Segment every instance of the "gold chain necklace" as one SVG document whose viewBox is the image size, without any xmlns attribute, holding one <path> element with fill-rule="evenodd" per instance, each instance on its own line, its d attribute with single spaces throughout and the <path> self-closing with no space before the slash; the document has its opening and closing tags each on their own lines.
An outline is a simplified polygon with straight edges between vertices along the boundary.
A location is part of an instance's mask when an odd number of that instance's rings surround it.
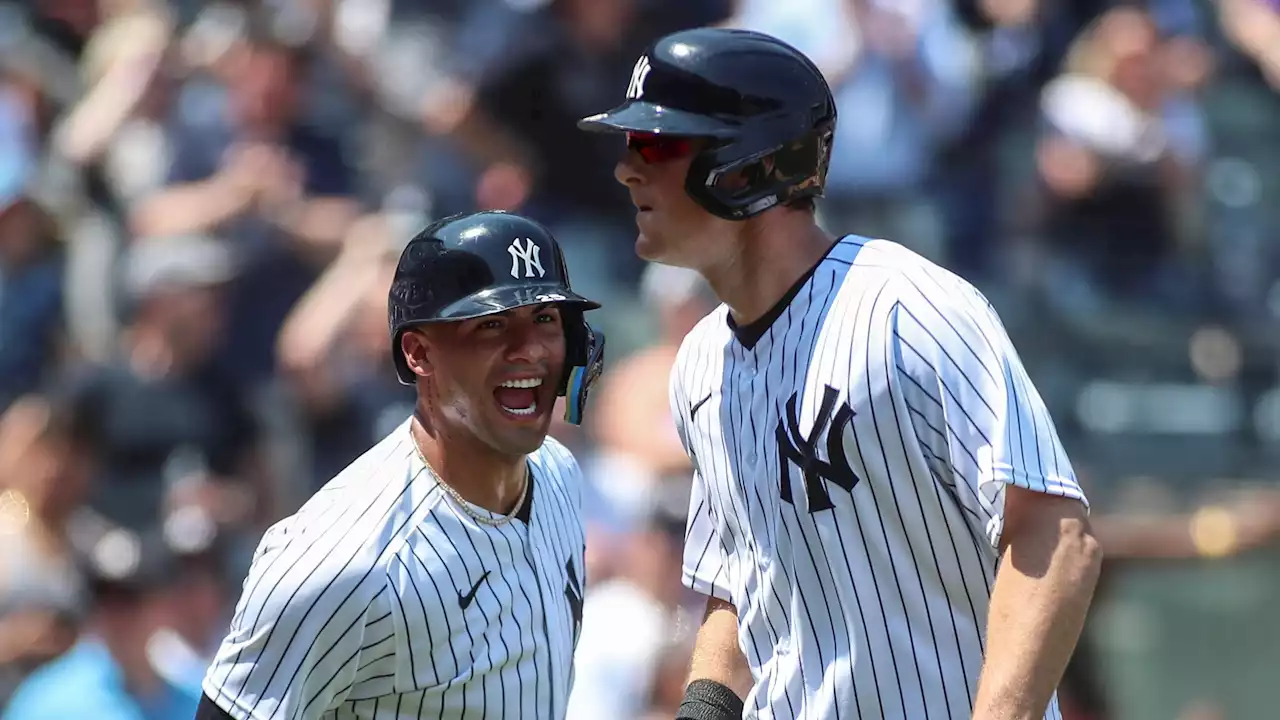
<svg viewBox="0 0 1280 720">
<path fill-rule="evenodd" d="M 473 504 L 464 499 L 457 490 L 447 483 L 426 458 L 415 438 L 410 431 L 410 438 L 417 455 L 427 470 L 436 481 L 454 500 L 456 505 L 475 521 L 479 523 L 494 527 L 499 527 L 507 524 L 515 518 L 524 504 L 529 487 L 527 471 L 519 499 L 510 513 L 495 518 L 488 514 L 482 513 L 474 508 Z"/>
</svg>

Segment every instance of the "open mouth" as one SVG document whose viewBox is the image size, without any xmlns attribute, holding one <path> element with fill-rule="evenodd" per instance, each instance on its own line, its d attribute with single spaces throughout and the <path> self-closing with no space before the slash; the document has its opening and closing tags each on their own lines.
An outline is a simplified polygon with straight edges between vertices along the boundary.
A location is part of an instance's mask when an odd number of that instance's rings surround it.
<svg viewBox="0 0 1280 720">
<path fill-rule="evenodd" d="M 526 378 L 504 381 L 494 391 L 495 398 L 500 408 L 507 414 L 516 418 L 525 419 L 533 417 L 537 414 L 539 407 L 537 397 L 543 382 L 543 378 Z"/>
</svg>

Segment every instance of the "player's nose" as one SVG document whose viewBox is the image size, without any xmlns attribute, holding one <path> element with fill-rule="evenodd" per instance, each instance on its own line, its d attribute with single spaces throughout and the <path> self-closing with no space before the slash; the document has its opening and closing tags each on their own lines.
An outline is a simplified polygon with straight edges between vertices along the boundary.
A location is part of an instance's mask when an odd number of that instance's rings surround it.
<svg viewBox="0 0 1280 720">
<path fill-rule="evenodd" d="M 615 166 L 614 177 L 621 184 L 625 186 L 637 185 L 643 183 L 643 176 L 639 169 L 641 162 L 637 153 L 628 150 Z"/>
<path fill-rule="evenodd" d="M 544 366 L 551 357 L 553 349 L 549 344 L 546 333 L 524 331 L 513 333 L 510 339 L 506 360 L 510 364 L 514 366 Z"/>
</svg>

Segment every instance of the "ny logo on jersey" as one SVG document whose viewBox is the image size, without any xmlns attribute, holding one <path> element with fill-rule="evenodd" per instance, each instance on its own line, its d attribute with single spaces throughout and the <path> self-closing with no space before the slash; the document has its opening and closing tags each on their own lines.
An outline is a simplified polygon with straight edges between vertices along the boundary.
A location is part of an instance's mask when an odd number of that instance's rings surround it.
<svg viewBox="0 0 1280 720">
<path fill-rule="evenodd" d="M 791 464 L 795 465 L 803 474 L 809 514 L 834 508 L 826 483 L 832 483 L 850 492 L 860 481 L 844 452 L 843 438 L 854 415 L 853 411 L 846 400 L 836 409 L 838 390 L 826 385 L 819 411 L 808 436 L 801 436 L 797 414 L 798 391 L 786 402 L 786 412 L 780 417 L 776 432 L 779 449 L 780 485 L 781 500 L 794 506 L 791 481 Z M 826 461 L 818 457 L 819 440 L 826 433 Z"/>
<path fill-rule="evenodd" d="M 527 238 L 523 239 L 517 238 L 508 246 L 508 251 L 512 258 L 512 263 L 510 273 L 513 278 L 520 278 L 521 262 L 523 262 L 523 277 L 528 278 L 536 276 L 543 277 L 545 273 L 540 261 L 540 247 L 531 239 Z"/>
<path fill-rule="evenodd" d="M 626 99 L 637 99 L 642 97 L 644 92 L 644 85 L 651 69 L 649 58 L 642 55 L 634 65 L 626 95 Z"/>
<path fill-rule="evenodd" d="M 571 558 L 566 561 L 565 567 L 567 578 L 564 593 L 569 604 L 574 625 L 574 636 L 575 646 L 579 636 L 583 615 L 583 596 L 582 585 L 578 578 Z"/>
</svg>

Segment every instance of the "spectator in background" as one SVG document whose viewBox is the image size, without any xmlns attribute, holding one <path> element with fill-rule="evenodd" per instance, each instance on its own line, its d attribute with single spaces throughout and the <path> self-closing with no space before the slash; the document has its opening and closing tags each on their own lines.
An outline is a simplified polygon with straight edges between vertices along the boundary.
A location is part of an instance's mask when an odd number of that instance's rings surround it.
<svg viewBox="0 0 1280 720">
<path fill-rule="evenodd" d="M 1042 202 L 1035 220 L 1053 255 L 1047 298 L 1075 304 L 1061 306 L 1068 312 L 1097 312 L 1101 304 L 1117 300 L 1150 303 L 1158 307 L 1186 306 L 1194 297 L 1194 278 L 1180 267 L 1179 205 L 1187 200 L 1206 147 L 1194 115 L 1178 126 L 1169 121 L 1177 89 L 1161 69 L 1167 47 L 1149 16 L 1139 8 L 1127 7 L 1108 11 L 1084 32 L 1071 50 L 1064 73 L 1045 87 L 1041 100 L 1042 131 L 1036 152 Z"/>
<path fill-rule="evenodd" d="M 576 131 L 576 120 L 598 107 L 615 104 L 625 93 L 635 56 L 651 37 L 640 13 L 639 0 L 552 0 L 542 10 L 524 15 L 524 21 L 510 33 L 510 43 L 504 56 L 494 60 L 470 86 L 456 93 L 447 113 L 440 107 L 430 125 L 436 132 L 448 133 L 485 169 L 479 180 L 475 201 L 482 208 L 518 209 L 548 225 L 564 247 L 570 264 L 576 269 L 574 280 L 590 297 L 598 297 L 606 309 L 627 304 L 610 298 L 627 297 L 642 269 L 629 247 L 636 237 L 630 218 L 631 207 L 626 191 L 613 180 L 611 170 L 622 149 L 616 138 L 586 137 Z M 600 322 L 613 347 L 626 331 L 622 324 L 611 324 L 606 317 Z"/>
<path fill-rule="evenodd" d="M 728 24 L 773 34 L 814 58 L 831 87 L 841 119 L 834 140 L 826 190 L 820 209 L 823 225 L 872 237 L 892 238 L 937 259 L 943 254 L 942 233 L 928 188 L 938 148 L 963 130 L 978 99 L 976 49 L 952 11 L 948 0 L 916 0 L 912 2 L 886 2 L 882 0 L 808 0 L 788 2 L 744 0 Z"/>
<path fill-rule="evenodd" d="M 0 417 L 0 546 L 0 707 L 27 674 L 66 651 L 74 641 L 86 601 L 84 584 L 71 545 L 71 525 L 87 491 L 93 440 L 88 426 L 65 405 L 34 395 L 17 400 Z"/>
<path fill-rule="evenodd" d="M 647 711 L 637 717 L 641 720 L 668 720 L 676 715 L 684 698 L 689 676 L 690 664 L 696 633 L 691 630 L 680 632 L 668 643 L 658 661 L 651 687 Z"/>
<path fill-rule="evenodd" d="M 1095 513 L 1091 519 L 1096 535 L 1107 551 L 1095 593 L 1096 598 L 1105 599 L 1124 571 L 1137 566 L 1192 562 L 1210 556 L 1223 557 L 1247 554 L 1280 540 L 1280 492 L 1271 487 L 1230 493 L 1214 502 L 1203 503 L 1186 513 L 1172 512 L 1170 508 L 1121 513 L 1111 512 Z M 1118 720 L 1119 715 L 1099 660 L 1102 655 L 1096 633 L 1084 632 L 1066 668 L 1059 689 L 1060 708 L 1064 720 Z M 1179 720 L 1221 718 L 1221 711 L 1211 702 L 1190 702 L 1179 716 Z M 1147 504 L 1162 505 L 1149 495 Z M 1206 548 L 1205 541 L 1218 545 Z"/>
<path fill-rule="evenodd" d="M 589 586 L 583 609 L 583 630 L 575 655 L 576 676 L 567 711 L 568 720 L 593 720 L 600 717 L 615 720 L 636 720 L 646 713 L 661 677 L 662 664 L 682 625 L 695 627 L 687 613 L 696 613 L 696 600 L 692 606 L 684 600 L 691 599 L 680 580 L 687 493 L 667 493 L 667 497 L 653 499 L 647 513 L 622 540 L 616 577 Z"/>
<path fill-rule="evenodd" d="M 1067 2 L 1036 0 L 948 0 L 955 16 L 975 44 L 978 95 L 963 127 L 950 129 L 951 141 L 939 147 L 931 185 L 942 217 L 948 268 L 989 287 L 1003 282 L 1017 266 L 1009 260 L 1018 256 L 1006 251 L 1006 185 L 1023 170 L 1022 162 L 1008 163 L 1009 140 L 1018 140 L 1034 120 L 1036 102 L 1042 85 L 1056 75 L 1067 47 L 1082 29 L 1115 0 L 1074 0 Z M 1014 155 L 1020 159 L 1024 152 L 1020 147 Z"/>
<path fill-rule="evenodd" d="M 626 196 L 604 185 L 609 178 L 590 159 L 616 155 L 616 147 L 584 143 L 572 135 L 574 113 L 600 96 L 615 98 L 624 92 L 629 75 L 630 25 L 635 19 L 636 0 L 552 0 L 543 11 L 526 14 L 520 27 L 509 35 L 512 43 L 503 57 L 492 60 L 464 98 L 466 112 L 453 111 L 455 138 L 485 164 L 494 167 L 477 192 L 477 205 L 537 212 L 548 223 L 576 216 L 615 215 L 627 206 Z M 499 169 L 512 165 L 512 182 L 500 183 Z M 499 192 L 500 184 L 512 186 Z"/>
<path fill-rule="evenodd" d="M 172 685 L 198 697 L 202 692 L 202 681 L 230 621 L 229 610 L 234 599 L 228 577 L 228 560 L 226 539 L 208 512 L 198 504 L 187 502 L 172 508 L 162 524 L 162 537 L 174 558 L 174 579 L 171 595 L 172 605 L 182 611 L 169 614 L 165 623 L 152 633 L 147 644 L 147 653 L 154 671 Z"/>
<path fill-rule="evenodd" d="M 209 237 L 160 238 L 136 244 L 127 258 L 126 285 L 132 305 L 118 355 L 104 365 L 85 368 L 74 377 L 77 412 L 94 423 L 102 438 L 100 465 L 90 502 L 95 510 L 112 522 L 136 530 L 158 524 L 169 492 L 202 496 L 219 522 L 259 530 L 276 519 L 272 493 L 267 489 L 267 475 L 260 451 L 261 435 L 242 388 L 230 382 L 212 360 L 220 345 L 224 327 L 223 288 L 234 279 L 236 270 L 229 247 Z"/>
<path fill-rule="evenodd" d="M 166 129 L 176 71 L 173 55 L 168 52 L 172 29 L 167 17 L 149 0 L 119 0 L 103 5 L 104 21 L 96 27 L 83 52 L 79 69 L 84 89 L 54 122 L 49 138 L 50 164 L 77 174 L 86 201 L 64 220 L 67 250 L 64 300 L 69 340 L 82 357 L 100 361 L 111 353 L 119 320 L 114 283 L 115 267 L 126 241 L 125 212 L 134 201 L 162 187 L 172 156 Z"/>
<path fill-rule="evenodd" d="M 393 251 L 394 229 L 380 216 L 370 216 L 357 223 L 341 254 L 292 311 L 279 337 L 280 362 L 295 397 L 300 403 L 309 440 L 311 492 L 316 490 L 412 414 L 416 399 L 413 389 L 401 384 L 395 374 L 386 326 L 388 293 L 399 255 Z"/>
<path fill-rule="evenodd" d="M 88 41 L 81 65 L 81 77 L 87 92 L 59 118 L 52 136 L 52 151 L 86 171 L 100 172 L 108 201 L 123 210 L 144 195 L 160 189 L 173 157 L 165 127 L 170 111 L 170 101 L 176 84 L 172 77 L 174 59 L 169 52 L 171 29 L 169 18 L 144 2 L 125 2 L 97 28 Z"/>
<path fill-rule="evenodd" d="M 658 333 L 653 343 L 609 366 L 593 399 L 595 419 L 590 428 L 595 444 L 594 451 L 584 463 L 587 485 L 584 492 L 587 511 L 589 577 L 600 577 L 609 573 L 611 544 L 615 533 L 626 532 L 666 484 L 686 482 L 691 469 L 671 416 L 669 396 L 670 373 L 682 339 L 709 312 L 719 304 L 702 277 L 689 270 L 654 263 L 647 266 L 642 275 L 641 294 L 644 307 L 656 321 Z"/>
<path fill-rule="evenodd" d="M 31 23 L 34 30 L 53 44 L 61 51 L 75 57 L 79 56 L 94 28 L 101 20 L 103 6 L 111 4 L 104 0 L 26 0 L 32 11 Z"/>
<path fill-rule="evenodd" d="M 36 390 L 57 358 L 62 326 L 62 249 L 53 220 L 31 196 L 39 149 L 31 109 L 20 94 L 0 78 L 0 412 L 21 395 Z"/>
<path fill-rule="evenodd" d="M 276 336 L 288 312 L 335 254 L 358 210 L 353 173 L 338 139 L 315 132 L 306 122 L 302 94 L 309 65 L 307 50 L 281 42 L 251 23 L 248 35 L 235 45 L 220 70 L 229 87 L 212 100 L 195 84 L 185 100 L 210 102 L 212 107 L 187 107 L 172 139 L 173 162 L 166 188 L 138 201 L 132 210 L 132 226 L 139 237 L 167 237 L 192 233 L 216 233 L 235 249 L 241 271 L 229 290 L 229 332 L 221 359 L 238 382 L 256 393 L 275 373 Z"/>
<path fill-rule="evenodd" d="M 1280 90 L 1280 0 L 1222 0 L 1215 4 L 1221 26 L 1226 36 L 1238 49 L 1251 58 L 1266 81 L 1272 88 Z"/>
<path fill-rule="evenodd" d="M 402 184 L 413 185 L 428 198 L 437 218 L 474 209 L 477 179 L 484 159 L 461 147 L 447 134 L 455 129 L 467 134 L 468 126 L 458 124 L 459 113 L 466 111 L 473 82 L 512 45 L 512 31 L 541 0 L 521 3 L 504 0 L 328 0 L 330 45 L 344 58 L 343 64 L 379 104 L 363 131 L 369 135 L 361 158 L 371 162 L 380 190 L 387 192 Z M 506 204 L 488 197 L 491 206 Z"/>
<path fill-rule="evenodd" d="M 150 637 L 168 622 L 177 609 L 170 594 L 173 581 L 173 558 L 161 538 L 150 535 L 140 535 L 116 528 L 107 531 L 85 548 L 83 562 L 90 579 L 92 604 L 84 634 L 66 654 L 36 671 L 20 686 L 2 716 L 3 720 L 66 720 L 70 718 L 92 718 L 99 720 L 191 720 L 200 699 L 185 687 L 173 685 L 155 672 L 146 653 Z"/>
<path fill-rule="evenodd" d="M 1203 139 L 1193 132 L 1177 134 L 1168 118 L 1175 89 L 1161 68 L 1166 46 L 1148 15 L 1135 7 L 1108 11 L 1085 31 L 1071 50 L 1064 74 L 1044 88 L 1041 104 L 1043 127 L 1036 154 L 1043 202 L 1036 220 L 1053 256 L 1050 299 L 1076 303 L 1074 310 L 1096 311 L 1102 302 L 1121 300 L 1187 305 L 1195 279 L 1180 267 L 1179 202 L 1184 201 L 1203 153 Z"/>
</svg>

